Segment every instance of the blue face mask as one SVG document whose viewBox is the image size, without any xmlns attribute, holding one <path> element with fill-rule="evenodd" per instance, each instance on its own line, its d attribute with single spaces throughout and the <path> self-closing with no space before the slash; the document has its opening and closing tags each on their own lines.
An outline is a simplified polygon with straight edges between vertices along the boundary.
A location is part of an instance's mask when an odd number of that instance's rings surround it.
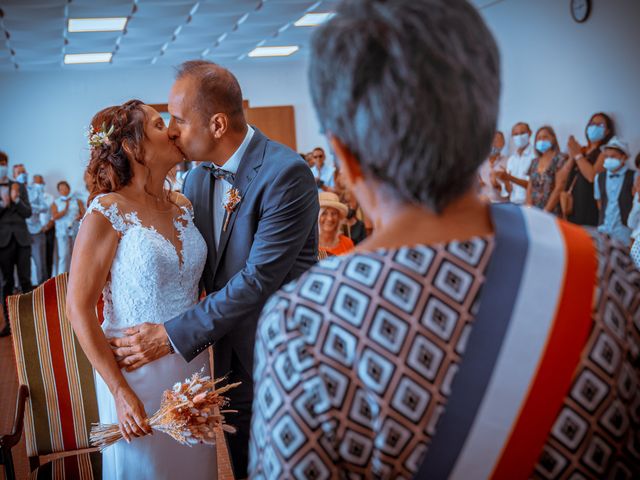
<svg viewBox="0 0 640 480">
<path fill-rule="evenodd" d="M 45 185 L 43 184 L 33 184 L 33 187 L 35 191 L 40 193 L 44 192 L 45 188 Z"/>
<path fill-rule="evenodd" d="M 605 135 L 605 127 L 601 125 L 593 124 L 587 127 L 587 137 L 591 142 L 595 142 L 599 141 L 603 139 Z"/>
<path fill-rule="evenodd" d="M 3 178 L 7 176 L 8 172 L 8 167 L 4 165 L 0 166 L 0 178 Z"/>
<path fill-rule="evenodd" d="M 544 153 L 549 150 L 552 146 L 552 145 L 551 141 L 547 140 L 538 140 L 536 143 L 536 148 L 539 152 Z"/>
<path fill-rule="evenodd" d="M 608 157 L 606 158 L 605 158 L 603 166 L 608 171 L 615 171 L 622 166 L 622 162 L 620 159 L 613 157 Z"/>
<path fill-rule="evenodd" d="M 23 184 L 27 184 L 28 180 L 28 176 L 27 173 L 22 173 L 17 176 L 16 181 Z"/>
</svg>

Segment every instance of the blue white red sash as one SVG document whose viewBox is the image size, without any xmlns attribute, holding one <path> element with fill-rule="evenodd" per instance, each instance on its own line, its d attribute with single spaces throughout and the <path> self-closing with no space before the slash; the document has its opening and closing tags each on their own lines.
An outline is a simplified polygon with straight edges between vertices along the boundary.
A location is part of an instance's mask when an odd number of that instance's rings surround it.
<svg viewBox="0 0 640 480">
<path fill-rule="evenodd" d="M 591 313 L 597 265 L 597 256 L 593 242 L 586 231 L 538 210 L 507 205 L 491 207 L 496 232 L 494 252 L 488 268 L 478 311 L 461 365 L 452 385 L 452 393 L 417 478 L 442 479 L 460 479 L 479 478 L 512 479 L 529 478 L 569 388 L 592 325 Z"/>
</svg>

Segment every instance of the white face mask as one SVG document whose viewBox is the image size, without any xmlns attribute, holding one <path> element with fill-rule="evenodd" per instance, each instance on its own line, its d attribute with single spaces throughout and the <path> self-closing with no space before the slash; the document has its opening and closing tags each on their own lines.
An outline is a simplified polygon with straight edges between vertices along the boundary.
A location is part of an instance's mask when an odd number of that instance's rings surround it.
<svg viewBox="0 0 640 480">
<path fill-rule="evenodd" d="M 619 159 L 614 157 L 607 157 L 604 161 L 604 167 L 608 172 L 615 171 L 622 166 L 622 161 Z"/>
<path fill-rule="evenodd" d="M 514 143 L 516 147 L 520 149 L 521 148 L 525 147 L 529 142 L 529 135 L 525 133 L 524 134 L 514 135 L 513 138 Z"/>
</svg>

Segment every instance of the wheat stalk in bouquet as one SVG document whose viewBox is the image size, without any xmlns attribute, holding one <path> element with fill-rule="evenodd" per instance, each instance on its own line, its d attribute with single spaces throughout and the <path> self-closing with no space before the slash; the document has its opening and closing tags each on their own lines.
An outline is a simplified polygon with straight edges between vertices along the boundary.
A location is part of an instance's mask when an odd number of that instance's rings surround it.
<svg viewBox="0 0 640 480">
<path fill-rule="evenodd" d="M 159 410 L 148 419 L 149 426 L 153 429 L 167 434 L 183 445 L 206 444 L 215 445 L 215 431 L 220 428 L 225 431 L 235 433 L 235 428 L 225 423 L 224 413 L 235 413 L 235 410 L 219 410 L 228 404 L 228 398 L 224 396 L 226 392 L 238 386 L 240 382 L 217 388 L 215 387 L 227 377 L 216 380 L 204 375 L 204 370 L 193 374 L 183 382 L 176 383 L 172 389 L 166 390 L 163 394 Z M 90 434 L 91 445 L 99 447 L 101 451 L 123 438 L 118 424 L 93 424 Z"/>
</svg>

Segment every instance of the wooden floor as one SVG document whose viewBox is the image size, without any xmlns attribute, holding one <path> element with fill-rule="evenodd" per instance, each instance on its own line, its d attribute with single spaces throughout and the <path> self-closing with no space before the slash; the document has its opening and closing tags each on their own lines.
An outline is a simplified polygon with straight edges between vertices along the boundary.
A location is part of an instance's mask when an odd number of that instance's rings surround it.
<svg viewBox="0 0 640 480">
<path fill-rule="evenodd" d="M 15 405 L 18 383 L 11 337 L 0 338 L 0 434 L 10 433 L 14 417 Z M 20 443 L 13 450 L 14 465 L 17 479 L 21 480 L 28 478 L 29 471 L 23 435 Z M 4 469 L 0 465 L 0 478 L 4 479 Z M 4 325 L 4 321 L 0 318 L 0 328 Z"/>
</svg>

